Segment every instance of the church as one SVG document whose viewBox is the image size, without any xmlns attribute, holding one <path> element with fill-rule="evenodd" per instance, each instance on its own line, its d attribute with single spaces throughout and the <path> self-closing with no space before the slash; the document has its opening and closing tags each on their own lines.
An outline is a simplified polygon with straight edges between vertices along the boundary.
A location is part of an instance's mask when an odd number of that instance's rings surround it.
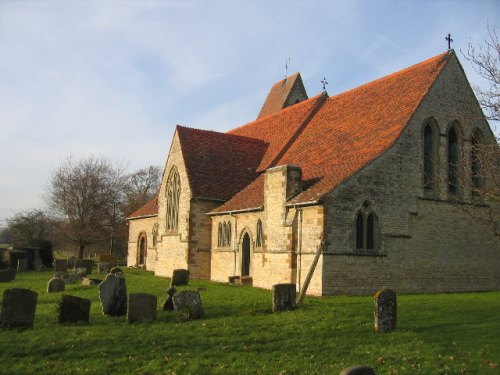
<svg viewBox="0 0 500 375">
<path fill-rule="evenodd" d="M 170 277 L 174 269 L 188 269 L 192 277 L 224 282 L 235 281 L 267 289 L 278 283 L 295 283 L 298 290 L 313 295 L 368 295 L 385 286 L 401 293 L 432 293 L 500 290 L 500 235 L 499 214 L 475 192 L 491 183 L 483 174 L 478 160 L 479 144 L 497 144 L 454 51 L 450 50 L 417 64 L 343 93 L 329 97 L 326 91 L 309 98 L 299 72 L 273 84 L 256 120 L 223 133 L 177 126 L 170 147 L 158 196 L 129 216 L 128 266 L 142 267 L 160 276 Z"/>
</svg>

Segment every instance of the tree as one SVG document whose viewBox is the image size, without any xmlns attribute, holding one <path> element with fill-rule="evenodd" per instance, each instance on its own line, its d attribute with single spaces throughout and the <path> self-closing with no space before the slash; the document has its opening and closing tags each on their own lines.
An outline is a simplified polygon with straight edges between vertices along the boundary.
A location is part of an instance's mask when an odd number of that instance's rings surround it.
<svg viewBox="0 0 500 375">
<path fill-rule="evenodd" d="M 39 209 L 32 209 L 17 213 L 12 217 L 7 219 L 8 227 L 10 234 L 11 241 L 15 246 L 26 247 L 37 247 L 40 242 L 51 239 L 52 233 L 52 221 L 45 212 Z"/>
<path fill-rule="evenodd" d="M 92 156 L 75 161 L 70 157 L 59 166 L 53 173 L 48 186 L 45 197 L 47 203 L 59 219 L 56 226 L 66 239 L 78 246 L 78 258 L 83 258 L 86 247 L 97 242 L 108 240 L 109 236 L 109 227 L 113 225 L 116 220 L 116 208 L 121 199 L 122 177 L 122 169 L 103 158 L 98 158 Z"/>
<path fill-rule="evenodd" d="M 161 183 L 162 171 L 159 166 L 148 166 L 150 167 L 140 169 L 124 177 L 124 201 L 122 209 L 126 217 L 127 216 L 144 205 L 158 194 L 158 191 Z"/>
</svg>

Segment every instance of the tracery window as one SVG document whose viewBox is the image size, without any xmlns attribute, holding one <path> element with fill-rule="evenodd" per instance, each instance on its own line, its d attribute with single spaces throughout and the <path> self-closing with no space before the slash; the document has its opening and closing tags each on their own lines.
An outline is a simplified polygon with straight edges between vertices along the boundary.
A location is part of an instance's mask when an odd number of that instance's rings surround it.
<svg viewBox="0 0 500 375">
<path fill-rule="evenodd" d="M 256 232 L 256 247 L 262 247 L 263 243 L 263 235 L 262 222 L 260 219 L 257 221 Z"/>
<path fill-rule="evenodd" d="M 218 224 L 218 247 L 229 247 L 231 244 L 231 236 L 232 238 L 231 229 L 231 223 L 229 222 L 224 222 Z"/>
<path fill-rule="evenodd" d="M 179 207 L 180 192 L 181 188 L 180 183 L 180 178 L 176 168 L 172 167 L 168 176 L 165 194 L 166 196 L 166 227 L 167 231 L 175 231 L 178 229 Z"/>
<path fill-rule="evenodd" d="M 379 248 L 378 233 L 378 220 L 377 215 L 373 212 L 366 213 L 359 211 L 356 216 L 355 223 L 355 245 L 357 250 L 374 250 Z"/>
<path fill-rule="evenodd" d="M 231 242 L 231 224 L 232 223 L 228 222 L 226 236 L 226 247 L 229 247 Z"/>
</svg>

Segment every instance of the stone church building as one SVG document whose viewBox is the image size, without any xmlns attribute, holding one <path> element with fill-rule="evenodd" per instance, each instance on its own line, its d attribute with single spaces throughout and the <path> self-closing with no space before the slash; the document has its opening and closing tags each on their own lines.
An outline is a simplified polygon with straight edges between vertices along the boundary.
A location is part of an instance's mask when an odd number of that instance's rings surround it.
<svg viewBox="0 0 500 375">
<path fill-rule="evenodd" d="M 479 291 L 500 289 L 500 236 L 498 216 L 486 202 L 471 205 L 482 198 L 473 192 L 490 184 L 482 175 L 478 155 L 478 144 L 495 142 L 493 134 L 481 110 L 455 53 L 449 51 L 405 69 L 330 98 L 325 91 L 309 99 L 299 73 L 274 84 L 256 120 L 224 133 L 177 126 L 166 162 L 159 196 L 129 216 L 128 266 L 143 266 L 158 275 L 170 277 L 175 268 L 189 269 L 192 277 L 224 282 L 237 276 L 257 287 L 268 288 L 277 283 L 296 283 L 298 291 L 304 287 L 307 276 L 311 275 L 307 293 L 315 295 L 370 294 L 382 287 L 392 288 L 400 293 Z"/>
</svg>

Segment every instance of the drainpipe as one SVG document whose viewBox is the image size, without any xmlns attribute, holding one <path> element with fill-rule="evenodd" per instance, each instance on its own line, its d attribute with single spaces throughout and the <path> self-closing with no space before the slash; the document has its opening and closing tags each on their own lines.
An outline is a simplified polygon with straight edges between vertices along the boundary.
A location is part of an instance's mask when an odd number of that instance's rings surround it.
<svg viewBox="0 0 500 375">
<path fill-rule="evenodd" d="M 237 218 L 234 214 L 230 213 L 230 217 L 234 218 L 234 234 L 232 233 L 231 245 L 233 252 L 233 276 L 236 276 L 236 263 L 237 259 L 236 244 L 236 239 L 238 231 L 237 226 Z"/>
<path fill-rule="evenodd" d="M 298 292 L 300 292 L 301 284 L 301 256 L 302 234 L 302 208 L 297 208 L 298 212 L 298 224 L 297 253 L 298 253 L 297 258 L 298 256 L 297 263 L 297 278 Z"/>
</svg>

